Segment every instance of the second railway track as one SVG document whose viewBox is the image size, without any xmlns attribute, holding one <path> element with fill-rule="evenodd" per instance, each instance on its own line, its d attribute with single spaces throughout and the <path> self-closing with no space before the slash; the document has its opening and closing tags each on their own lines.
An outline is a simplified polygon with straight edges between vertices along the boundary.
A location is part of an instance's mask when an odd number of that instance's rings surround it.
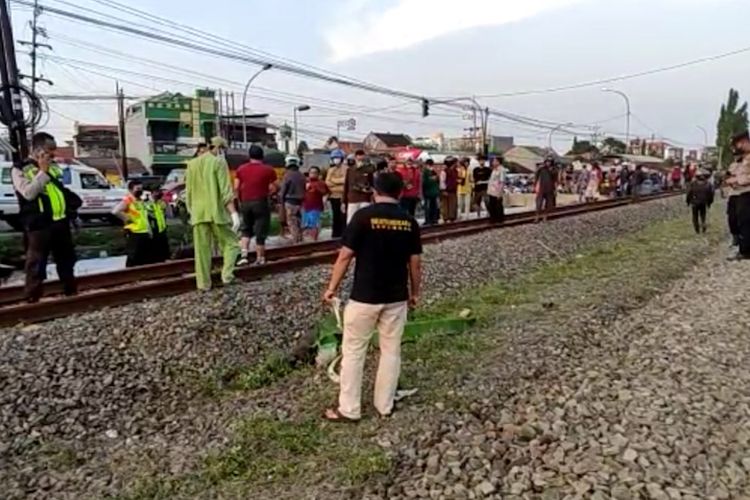
<svg viewBox="0 0 750 500">
<path fill-rule="evenodd" d="M 10 326 L 22 323 L 37 323 L 77 313 L 154 298 L 174 295 L 194 290 L 193 259 L 182 259 L 159 264 L 151 265 L 86 276 L 79 278 L 79 295 L 71 297 L 62 297 L 60 283 L 56 280 L 45 285 L 45 297 L 41 302 L 33 304 L 23 303 L 23 286 L 0 288 L 0 326 Z M 267 251 L 267 264 L 262 266 L 237 268 L 236 277 L 247 282 L 267 276 L 317 264 L 331 263 L 339 248 L 339 241 L 335 239 L 271 249 Z M 433 243 L 441 240 L 469 235 L 493 228 L 534 223 L 534 214 L 526 212 L 506 216 L 504 224 L 493 224 L 487 218 L 469 220 L 423 228 L 423 243 Z M 586 204 L 577 204 L 557 208 L 548 215 L 550 219 L 566 217 L 613 208 L 633 203 L 632 199 L 615 199 Z M 674 192 L 641 197 L 639 201 L 646 201 L 672 196 Z M 213 281 L 220 283 L 219 276 L 215 273 Z"/>
</svg>

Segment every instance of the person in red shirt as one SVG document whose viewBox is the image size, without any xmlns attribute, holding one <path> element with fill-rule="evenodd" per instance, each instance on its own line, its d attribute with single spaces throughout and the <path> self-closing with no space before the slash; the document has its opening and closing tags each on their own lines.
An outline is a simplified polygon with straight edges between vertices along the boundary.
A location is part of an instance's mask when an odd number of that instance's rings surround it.
<svg viewBox="0 0 750 500">
<path fill-rule="evenodd" d="M 240 212 L 242 219 L 241 258 L 237 265 L 245 265 L 249 263 L 248 256 L 251 238 L 256 237 L 256 265 L 265 265 L 265 245 L 270 229 L 271 210 L 269 196 L 277 190 L 277 176 L 273 168 L 263 163 L 264 155 L 263 148 L 254 144 L 249 151 L 249 162 L 242 165 L 237 169 L 235 180 L 235 188 L 240 204 Z"/>
<path fill-rule="evenodd" d="M 401 176 L 404 185 L 404 189 L 401 196 L 399 204 L 403 210 L 413 217 L 415 216 L 416 209 L 419 203 L 422 191 L 422 172 L 411 158 L 404 164 L 397 166 L 395 171 Z"/>
<path fill-rule="evenodd" d="M 318 240 L 321 222 L 321 217 L 324 207 L 324 197 L 330 193 L 327 185 L 324 181 L 320 179 L 320 169 L 314 165 L 308 172 L 308 180 L 306 184 L 303 202 L 303 229 L 311 238 L 314 242 Z"/>
</svg>

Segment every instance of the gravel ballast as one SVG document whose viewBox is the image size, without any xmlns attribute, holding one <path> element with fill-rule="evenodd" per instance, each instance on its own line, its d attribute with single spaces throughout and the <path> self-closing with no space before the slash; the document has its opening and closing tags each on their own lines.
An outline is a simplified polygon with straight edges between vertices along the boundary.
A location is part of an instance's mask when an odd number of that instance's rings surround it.
<svg viewBox="0 0 750 500">
<path fill-rule="evenodd" d="M 131 445 L 164 450 L 174 446 L 197 449 L 222 437 L 221 420 L 242 403 L 206 402 L 197 397 L 201 390 L 187 382 L 233 367 L 251 365 L 278 349 L 288 349 L 298 336 L 313 328 L 322 312 L 318 299 L 328 277 L 328 266 L 320 266 L 208 293 L 193 293 L 68 318 L 41 325 L 0 331 L 0 380 L 3 390 L 0 400 L 0 478 L 8 498 L 26 498 L 75 497 L 82 490 L 95 497 L 120 489 L 126 479 L 108 474 L 99 466 Z M 425 255 L 425 302 L 432 303 L 494 279 L 509 279 L 546 260 L 573 254 L 585 246 L 636 231 L 653 222 L 685 214 L 682 199 L 670 199 L 531 226 L 510 228 L 428 246 Z M 180 471 L 180 460 L 174 459 L 174 468 Z"/>
<path fill-rule="evenodd" d="M 750 263 L 727 263 L 723 247 L 694 268 L 691 263 L 682 278 L 644 307 L 632 309 L 625 314 L 613 314 L 610 302 L 583 285 L 569 283 L 549 290 L 546 299 L 560 304 L 564 298 L 588 296 L 588 307 L 575 300 L 575 307 L 544 317 L 495 326 L 492 331 L 506 339 L 496 358 L 477 368 L 445 394 L 460 411 L 415 410 L 434 417 L 429 424 L 418 424 L 412 439 L 400 442 L 391 477 L 365 490 L 365 498 L 404 498 L 601 499 L 725 499 L 750 497 L 750 427 L 750 373 L 747 369 L 750 352 L 748 294 L 750 279 Z M 632 269 L 626 270 L 649 286 L 648 280 Z M 621 281 L 620 292 L 631 290 Z"/>
</svg>

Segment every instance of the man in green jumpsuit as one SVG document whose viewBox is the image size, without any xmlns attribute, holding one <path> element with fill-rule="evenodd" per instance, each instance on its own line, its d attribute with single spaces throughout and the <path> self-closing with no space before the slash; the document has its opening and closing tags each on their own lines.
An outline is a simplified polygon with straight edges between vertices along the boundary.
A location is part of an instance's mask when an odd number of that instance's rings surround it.
<svg viewBox="0 0 750 500">
<path fill-rule="evenodd" d="M 222 282 L 227 285 L 233 281 L 235 265 L 240 252 L 236 233 L 240 226 L 240 219 L 234 204 L 234 193 L 231 185 L 227 163 L 223 156 L 223 152 L 226 148 L 226 143 L 221 137 L 215 137 L 211 142 L 209 151 L 189 161 L 186 174 L 186 203 L 193 229 L 193 237 L 195 256 L 195 264 L 197 288 L 201 290 L 209 290 L 211 286 L 212 249 L 218 244 L 223 256 Z"/>
</svg>

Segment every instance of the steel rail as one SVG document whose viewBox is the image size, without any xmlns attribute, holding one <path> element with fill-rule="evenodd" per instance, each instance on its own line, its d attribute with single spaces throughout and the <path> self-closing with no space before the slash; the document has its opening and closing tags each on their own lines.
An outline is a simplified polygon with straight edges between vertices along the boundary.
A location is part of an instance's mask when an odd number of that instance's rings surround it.
<svg viewBox="0 0 750 500">
<path fill-rule="evenodd" d="M 78 277 L 77 281 L 79 292 L 109 288 L 126 285 L 135 282 L 168 278 L 194 273 L 194 260 L 189 258 L 169 261 L 163 263 L 146 265 Z M 321 241 L 273 248 L 269 248 L 265 254 L 268 262 L 321 251 L 338 249 L 339 239 L 330 239 Z M 10 305 L 24 301 L 25 295 L 23 286 L 0 287 L 0 307 Z M 471 227 L 488 223 L 488 218 L 479 218 L 435 226 L 428 226 L 423 228 L 423 234 L 429 234 L 435 231 L 443 231 L 453 228 Z M 43 298 L 62 295 L 63 289 L 60 280 L 52 280 L 44 284 Z M 506 216 L 506 221 L 511 222 L 516 218 L 523 217 L 525 213 L 519 213 Z M 221 266 L 221 257 L 216 257 L 213 261 L 213 266 Z M 606 200 L 598 203 L 609 203 L 613 200 Z M 256 254 L 252 253 L 249 258 L 254 259 Z M 556 210 L 566 209 L 561 207 Z"/>
<path fill-rule="evenodd" d="M 88 282 L 92 287 L 75 296 L 50 298 L 34 304 L 16 303 L 0 308 L 0 326 L 10 326 L 22 323 L 37 323 L 78 313 L 149 299 L 174 295 L 195 290 L 195 279 L 183 269 L 187 263 L 192 271 L 192 259 L 167 263 L 181 270 L 176 277 L 174 271 L 168 271 L 164 265 L 155 265 L 89 276 L 88 278 L 107 276 L 107 287 L 95 288 L 95 282 Z M 337 254 L 339 245 L 338 239 L 274 249 L 274 259 L 262 266 L 237 268 L 236 278 L 243 281 L 253 281 L 272 275 L 318 264 L 331 263 Z M 503 224 L 495 224 L 485 218 L 427 227 L 422 235 L 423 242 L 427 244 L 474 234 L 491 229 L 529 224 L 535 221 L 534 213 L 525 212 L 507 216 Z M 548 214 L 548 219 L 556 219 L 610 209 L 638 202 L 642 202 L 673 196 L 678 193 L 662 193 L 633 200 L 629 198 L 608 200 L 592 203 L 570 205 L 558 208 Z M 211 276 L 216 285 L 221 285 L 220 274 L 216 272 Z"/>
</svg>

